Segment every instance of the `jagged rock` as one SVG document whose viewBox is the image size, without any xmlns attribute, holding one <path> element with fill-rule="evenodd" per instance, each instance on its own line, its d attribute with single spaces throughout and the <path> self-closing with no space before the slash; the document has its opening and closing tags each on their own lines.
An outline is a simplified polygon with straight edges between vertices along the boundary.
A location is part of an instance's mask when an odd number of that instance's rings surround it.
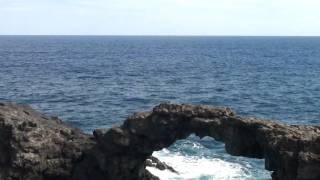
<svg viewBox="0 0 320 180">
<path fill-rule="evenodd" d="M 74 165 L 83 158 L 83 152 L 92 148 L 95 143 L 91 136 L 83 134 L 80 130 L 69 127 L 56 117 L 48 117 L 35 111 L 31 107 L 7 103 L 0 103 L 0 179 L 3 180 L 64 180 L 71 179 Z"/>
<path fill-rule="evenodd" d="M 150 156 L 150 157 L 146 159 L 146 166 L 152 167 L 156 168 L 160 170 L 168 170 L 174 173 L 179 174 L 175 169 L 164 162 L 161 161 L 157 158 L 153 156 Z"/>
<path fill-rule="evenodd" d="M 0 161 L 0 179 L 8 180 L 15 179 L 32 179 L 36 180 L 61 179 L 87 180 L 91 179 L 100 180 L 113 179 L 126 180 L 149 180 L 158 179 L 146 170 L 147 160 L 153 152 L 169 146 L 179 139 L 183 139 L 194 133 L 200 137 L 209 136 L 225 143 L 226 151 L 233 155 L 257 158 L 265 158 L 266 169 L 273 171 L 272 178 L 283 180 L 316 180 L 320 179 L 320 126 L 302 126 L 290 125 L 254 118 L 244 118 L 236 116 L 229 108 L 219 108 L 204 106 L 182 105 L 165 103 L 157 106 L 150 112 L 138 113 L 131 116 L 120 126 L 116 126 L 107 130 L 94 130 L 94 138 L 64 125 L 58 120 L 53 120 L 33 111 L 28 107 L 6 104 L 0 105 L 0 151 L 2 155 Z"/>
</svg>

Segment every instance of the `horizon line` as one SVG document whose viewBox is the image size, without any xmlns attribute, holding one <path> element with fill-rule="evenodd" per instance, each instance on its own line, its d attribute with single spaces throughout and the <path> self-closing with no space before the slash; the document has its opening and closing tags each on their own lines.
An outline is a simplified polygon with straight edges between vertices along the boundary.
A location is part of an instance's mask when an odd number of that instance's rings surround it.
<svg viewBox="0 0 320 180">
<path fill-rule="evenodd" d="M 90 36 L 95 37 L 93 36 L 100 37 L 104 37 L 102 36 L 109 37 L 320 37 L 320 35 L 187 35 L 189 34 L 181 35 L 168 35 L 162 34 L 164 35 L 160 35 L 154 34 L 156 35 L 148 34 L 144 35 L 132 34 L 120 34 L 116 35 L 112 34 L 100 34 L 102 35 L 96 34 L 97 35 L 93 34 L 0 34 L 0 36 Z"/>
</svg>

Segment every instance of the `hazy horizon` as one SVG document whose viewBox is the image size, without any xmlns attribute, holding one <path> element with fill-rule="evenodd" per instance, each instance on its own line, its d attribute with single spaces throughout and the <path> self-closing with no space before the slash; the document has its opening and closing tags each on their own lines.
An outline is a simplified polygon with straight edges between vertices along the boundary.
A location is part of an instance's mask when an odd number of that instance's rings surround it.
<svg viewBox="0 0 320 180">
<path fill-rule="evenodd" d="M 316 0 L 306 0 L 302 1 L 296 0 L 212 0 L 124 0 L 60 0 L 56 1 L 44 0 L 31 0 L 27 1 L 19 0 L 0 0 L 0 35 L 81 35 L 126 36 L 320 36 L 320 12 L 318 9 L 320 2 Z"/>
<path fill-rule="evenodd" d="M 313 37 L 320 38 L 320 35 L 154 35 L 150 34 L 144 35 L 136 35 L 132 34 L 124 35 L 111 35 L 105 34 L 107 35 L 101 34 L 102 35 L 88 34 L 0 34 L 0 38 L 2 36 L 34 36 L 39 37 L 44 36 L 42 37 L 49 36 L 70 36 L 70 37 L 74 36 L 93 37 L 254 37 L 267 37 L 265 38 L 271 37 L 269 38 L 276 37 L 280 37 L 278 38 L 285 37 L 297 37 L 295 38 L 304 37 Z"/>
</svg>

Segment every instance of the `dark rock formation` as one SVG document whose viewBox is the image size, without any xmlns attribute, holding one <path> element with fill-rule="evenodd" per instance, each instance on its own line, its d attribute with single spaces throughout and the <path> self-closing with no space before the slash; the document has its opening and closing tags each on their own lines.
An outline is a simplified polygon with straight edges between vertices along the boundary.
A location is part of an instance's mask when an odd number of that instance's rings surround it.
<svg viewBox="0 0 320 180">
<path fill-rule="evenodd" d="M 116 126 L 108 130 L 95 130 L 93 138 L 63 124 L 59 121 L 44 116 L 27 107 L 8 104 L 0 104 L 0 151 L 1 155 L 0 166 L 0 179 L 8 180 L 15 179 L 26 179 L 41 180 L 54 179 L 101 180 L 109 179 L 132 180 L 137 179 L 141 180 L 158 179 L 145 169 L 146 165 L 151 163 L 147 160 L 153 152 L 169 146 L 179 139 L 183 139 L 194 133 L 200 137 L 209 136 L 224 142 L 227 152 L 233 155 L 257 158 L 266 158 L 266 169 L 273 171 L 272 178 L 286 180 L 303 179 L 316 180 L 320 179 L 320 126 L 301 126 L 289 125 L 253 118 L 245 118 L 237 117 L 229 108 L 218 108 L 203 106 L 181 105 L 165 103 L 155 107 L 152 112 L 138 113 L 131 116 L 120 126 Z"/>
<path fill-rule="evenodd" d="M 62 121 L 54 117 L 48 117 L 35 111 L 28 106 L 25 106 L 6 103 L 0 103 L 0 180 L 53 180 L 57 179 L 64 180 L 71 179 L 74 166 L 77 162 L 81 161 L 83 157 L 83 153 L 94 146 L 95 142 L 91 136 L 83 134 L 80 130 L 69 127 L 61 122 Z"/>
<path fill-rule="evenodd" d="M 154 167 L 160 170 L 168 170 L 174 173 L 179 174 L 175 169 L 164 162 L 162 162 L 157 158 L 153 156 L 150 156 L 150 157 L 146 159 L 146 166 L 150 167 Z"/>
</svg>

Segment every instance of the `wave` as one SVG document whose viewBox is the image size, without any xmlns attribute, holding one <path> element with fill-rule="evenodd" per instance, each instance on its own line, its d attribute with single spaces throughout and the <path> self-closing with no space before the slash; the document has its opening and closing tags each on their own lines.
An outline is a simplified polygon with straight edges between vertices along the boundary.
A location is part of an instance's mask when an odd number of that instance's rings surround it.
<svg viewBox="0 0 320 180">
<path fill-rule="evenodd" d="M 249 179 L 252 177 L 250 174 L 248 169 L 240 164 L 225 161 L 218 158 L 212 158 L 193 156 L 185 156 L 175 152 L 170 152 L 167 148 L 152 154 L 172 167 L 180 173 L 178 174 L 174 173 L 167 170 L 162 171 L 152 167 L 147 167 L 148 170 L 153 174 L 159 177 L 160 179 L 165 180 L 169 179 L 173 180 L 184 179 L 197 179 L 206 180 L 213 179 L 217 180 L 234 179 Z"/>
</svg>

